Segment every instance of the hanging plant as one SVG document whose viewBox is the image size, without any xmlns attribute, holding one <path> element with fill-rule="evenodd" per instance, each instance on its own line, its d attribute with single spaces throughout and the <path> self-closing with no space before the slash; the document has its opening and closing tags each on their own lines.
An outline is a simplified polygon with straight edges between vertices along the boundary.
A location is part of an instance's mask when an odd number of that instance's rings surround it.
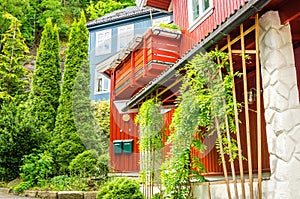
<svg viewBox="0 0 300 199">
<path fill-rule="evenodd" d="M 237 157 L 237 148 L 235 140 L 226 136 L 226 132 L 235 133 L 234 112 L 234 108 L 232 96 L 232 77 L 227 70 L 228 63 L 227 62 L 228 58 L 226 53 L 215 50 L 205 54 L 199 53 L 179 72 L 184 73 L 183 83 L 180 89 L 181 96 L 177 100 L 177 108 L 174 113 L 171 126 L 172 134 L 167 140 L 172 146 L 169 159 L 162 165 L 162 183 L 166 188 L 165 193 L 170 198 L 192 198 L 191 181 L 206 181 L 201 174 L 206 171 L 200 160 L 191 150 L 193 149 L 197 150 L 201 153 L 205 151 L 206 147 L 202 142 L 206 137 L 217 133 L 217 140 L 216 145 L 221 157 L 228 156 L 231 162 Z"/>
<path fill-rule="evenodd" d="M 144 102 L 139 110 L 139 114 L 135 117 L 135 121 L 140 127 L 140 133 L 139 148 L 141 153 L 142 153 L 140 162 L 141 166 L 140 174 L 141 180 L 145 186 L 145 188 L 149 186 L 153 188 L 154 184 L 160 184 L 159 175 L 160 172 L 159 169 L 162 162 L 162 149 L 164 145 L 163 142 L 164 129 L 163 116 L 160 112 L 161 104 L 157 102 L 157 99 L 151 99 Z"/>
</svg>

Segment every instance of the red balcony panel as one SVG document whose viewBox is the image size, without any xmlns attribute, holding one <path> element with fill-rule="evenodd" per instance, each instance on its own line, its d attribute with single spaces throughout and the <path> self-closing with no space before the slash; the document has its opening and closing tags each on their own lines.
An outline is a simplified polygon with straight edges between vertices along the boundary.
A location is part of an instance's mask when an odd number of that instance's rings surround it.
<svg viewBox="0 0 300 199">
<path fill-rule="evenodd" d="M 123 60 L 120 60 L 120 64 L 116 68 L 116 77 L 114 95 L 119 99 L 129 99 L 132 95 L 132 94 L 137 92 L 139 88 L 141 88 L 148 83 L 173 64 L 180 58 L 180 46 L 181 32 L 162 28 L 155 27 L 148 31 L 144 36 L 139 45 L 135 48 L 131 49 L 131 53 L 127 53 L 127 56 L 123 56 Z"/>
</svg>

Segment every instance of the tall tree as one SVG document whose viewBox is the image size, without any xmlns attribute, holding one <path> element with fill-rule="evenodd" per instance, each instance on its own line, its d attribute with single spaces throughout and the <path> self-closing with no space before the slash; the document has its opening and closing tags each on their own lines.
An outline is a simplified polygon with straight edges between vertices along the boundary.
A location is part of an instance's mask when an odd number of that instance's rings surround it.
<svg viewBox="0 0 300 199">
<path fill-rule="evenodd" d="M 28 115 L 31 123 L 34 123 L 34 129 L 36 136 L 38 142 L 42 145 L 47 143 L 50 135 L 54 129 L 55 121 L 57 110 L 59 103 L 60 90 L 61 72 L 60 66 L 59 45 L 59 41 L 58 30 L 56 25 L 53 26 L 50 17 L 45 24 L 41 39 L 40 45 L 38 50 L 33 79 L 31 86 L 31 91 L 29 97 L 29 110 Z"/>
<path fill-rule="evenodd" d="M 27 54 L 29 50 L 24 41 L 25 41 L 20 31 L 21 23 L 16 18 L 9 14 L 5 14 L 4 17 L 11 22 L 9 28 L 3 36 L 2 44 L 3 44 L 2 54 L 0 56 L 0 135 L 0 179 L 5 180 L 11 180 L 18 176 L 19 172 L 19 167 L 21 164 L 23 155 L 31 153 L 32 146 L 31 137 L 28 129 L 21 126 L 22 122 L 22 116 L 21 114 L 25 109 L 22 103 L 26 96 L 26 85 L 28 85 L 28 79 L 27 74 L 28 72 L 23 65 L 28 58 Z"/>
<path fill-rule="evenodd" d="M 54 153 L 61 172 L 66 172 L 70 162 L 75 156 L 83 151 L 84 147 L 77 132 L 74 119 L 73 110 L 73 96 L 75 91 L 74 86 L 76 78 L 81 67 L 86 65 L 88 56 L 88 31 L 86 27 L 86 20 L 84 15 L 82 11 L 79 22 L 74 22 L 70 32 L 68 49 L 66 54 L 65 69 L 63 77 L 62 90 L 61 95 L 59 99 L 59 103 L 58 112 L 56 120 L 54 134 L 54 138 L 52 144 L 53 149 L 54 147 Z"/>
<path fill-rule="evenodd" d="M 5 33 L 1 42 L 3 45 L 2 54 L 0 54 L 0 77 L 1 75 L 0 84 L 0 106 L 4 99 L 9 99 L 17 96 L 20 97 L 24 97 L 25 92 L 25 88 L 29 81 L 28 81 L 27 77 L 28 71 L 23 65 L 28 58 L 27 54 L 29 50 L 25 43 L 25 40 L 20 31 L 21 23 L 13 16 L 9 14 L 5 14 L 5 18 L 10 20 L 11 22 L 9 29 Z"/>
</svg>

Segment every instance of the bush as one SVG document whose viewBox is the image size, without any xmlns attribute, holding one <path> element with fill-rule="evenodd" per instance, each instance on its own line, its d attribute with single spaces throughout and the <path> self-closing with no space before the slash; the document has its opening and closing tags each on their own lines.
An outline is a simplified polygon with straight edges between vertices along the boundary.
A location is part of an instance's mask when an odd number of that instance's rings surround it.
<svg viewBox="0 0 300 199">
<path fill-rule="evenodd" d="M 134 180 L 127 178 L 116 178 L 111 181 L 104 184 L 97 195 L 97 199 L 115 199 L 119 198 L 126 199 L 143 199 L 145 198 L 141 192 L 140 189 L 139 184 Z"/>
<path fill-rule="evenodd" d="M 50 177 L 55 173 L 54 166 L 53 168 L 54 163 L 52 157 L 46 152 L 37 155 L 33 154 L 24 157 L 24 163 L 21 167 L 20 169 L 21 171 L 20 175 L 22 180 L 23 180 L 32 184 L 32 185 L 36 184 L 40 185 L 39 184 L 43 183 Z"/>
<path fill-rule="evenodd" d="M 25 190 L 27 190 L 34 185 L 33 184 L 31 181 L 24 181 L 26 182 L 22 182 L 17 185 L 13 188 L 13 191 L 17 193 L 21 192 Z"/>
</svg>

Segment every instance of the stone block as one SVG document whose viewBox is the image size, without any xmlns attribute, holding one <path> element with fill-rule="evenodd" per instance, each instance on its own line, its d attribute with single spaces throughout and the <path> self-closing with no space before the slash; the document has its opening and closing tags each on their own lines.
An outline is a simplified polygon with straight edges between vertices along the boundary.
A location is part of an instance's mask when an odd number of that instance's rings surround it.
<svg viewBox="0 0 300 199">
<path fill-rule="evenodd" d="M 288 162 L 291 158 L 294 152 L 295 148 L 295 144 L 291 138 L 289 138 L 289 136 L 285 133 L 281 133 L 283 134 L 279 135 L 276 141 L 276 156 L 282 160 L 286 162 Z"/>
<path fill-rule="evenodd" d="M 84 192 L 84 199 L 96 199 L 96 198 L 98 191 L 91 191 L 87 192 Z"/>
<path fill-rule="evenodd" d="M 83 196 L 83 192 L 79 191 L 62 191 L 58 192 L 58 199 L 83 199 L 84 195 Z"/>
<path fill-rule="evenodd" d="M 37 195 L 37 191 L 29 190 L 25 190 L 23 195 L 27 197 L 36 197 Z"/>
<path fill-rule="evenodd" d="M 287 181 L 289 177 L 289 172 L 291 172 L 287 169 L 288 167 L 288 163 L 280 159 L 278 159 L 275 170 L 275 180 L 278 182 L 287 182 Z"/>
<path fill-rule="evenodd" d="M 38 197 L 42 199 L 57 199 L 58 197 L 57 191 L 38 191 Z"/>
<path fill-rule="evenodd" d="M 277 81 L 274 86 L 273 86 L 279 95 L 287 100 L 289 100 L 290 89 L 288 85 L 281 81 Z M 288 103 L 287 106 L 288 108 Z"/>
<path fill-rule="evenodd" d="M 271 123 L 273 118 L 275 114 L 275 111 L 272 109 L 266 109 L 264 115 L 265 113 L 265 119 L 267 124 L 270 124 Z"/>
<path fill-rule="evenodd" d="M 299 99 L 298 88 L 297 84 L 293 86 L 290 90 L 289 105 L 289 109 L 299 107 Z"/>
<path fill-rule="evenodd" d="M 278 50 L 275 50 L 269 53 L 269 57 L 265 63 L 265 69 L 268 70 L 269 73 L 272 74 L 272 72 L 282 67 L 286 66 L 286 59 L 284 55 Z"/>
<path fill-rule="evenodd" d="M 266 30 L 275 25 L 280 25 L 281 23 L 280 17 L 279 16 L 278 11 L 270 11 L 266 13 L 260 17 L 259 22 L 260 27 L 264 29 L 265 30 Z"/>
<path fill-rule="evenodd" d="M 279 31 L 275 28 L 277 27 L 271 27 L 267 32 L 265 35 L 265 39 L 264 41 L 265 45 L 269 47 L 269 48 L 276 49 L 280 49 L 284 44 L 284 42 Z"/>
</svg>

